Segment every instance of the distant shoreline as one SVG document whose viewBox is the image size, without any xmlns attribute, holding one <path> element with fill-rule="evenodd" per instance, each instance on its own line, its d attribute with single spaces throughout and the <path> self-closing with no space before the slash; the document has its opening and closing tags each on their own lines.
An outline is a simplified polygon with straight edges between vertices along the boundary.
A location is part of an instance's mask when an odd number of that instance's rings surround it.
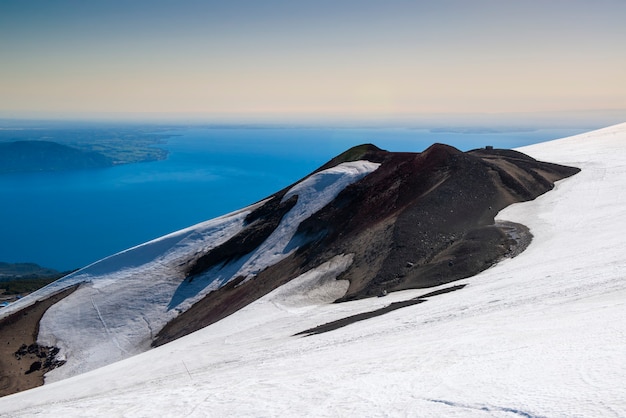
<svg viewBox="0 0 626 418">
<path fill-rule="evenodd" d="M 6 244 L 1 248 L 0 259 L 9 262 L 30 261 L 62 271 L 83 266 L 138 244 L 224 214 L 259 200 L 297 180 L 349 147 L 370 142 L 390 151 L 419 152 L 435 142 L 446 143 L 463 150 L 490 145 L 501 148 L 512 148 L 580 133 L 578 129 L 553 129 L 522 133 L 478 134 L 431 133 L 426 129 L 391 128 L 386 129 L 318 128 L 260 129 L 249 125 L 238 128 L 212 125 L 210 129 L 189 125 L 153 125 L 72 124 L 13 125 L 0 123 L 4 127 L 36 126 L 36 130 L 0 131 L 0 143 L 14 140 L 46 138 L 70 146 L 83 143 L 87 150 L 115 149 L 118 144 L 134 149 L 146 147 L 159 153 L 160 161 L 151 161 L 131 152 L 122 161 L 135 161 L 143 164 L 122 163 L 105 168 L 57 172 L 0 175 L 0 186 L 5 204 L 0 207 L 0 234 Z M 100 143 L 102 149 L 93 148 Z"/>
<path fill-rule="evenodd" d="M 0 146 L 6 147 L 10 144 L 30 145 L 34 142 L 43 142 L 69 148 L 63 151 L 64 163 L 69 166 L 80 164 L 85 158 L 99 159 L 98 167 L 88 166 L 84 168 L 100 168 L 104 166 L 111 166 L 164 160 L 168 158 L 169 150 L 158 146 L 165 144 L 169 138 L 179 136 L 171 132 L 182 127 L 175 127 L 159 128 L 151 126 L 123 126 L 119 127 L 99 126 L 80 126 L 69 127 L 7 128 L 0 129 Z M 25 159 L 23 163 L 28 163 L 28 158 L 39 157 L 34 163 L 45 164 L 36 150 L 30 154 L 16 156 Z M 26 169 L 10 170 L 14 172 L 49 171 L 64 171 L 64 166 L 54 170 L 37 170 L 27 166 Z M 3 167 L 9 163 L 0 161 L 0 173 L 7 172 Z"/>
</svg>

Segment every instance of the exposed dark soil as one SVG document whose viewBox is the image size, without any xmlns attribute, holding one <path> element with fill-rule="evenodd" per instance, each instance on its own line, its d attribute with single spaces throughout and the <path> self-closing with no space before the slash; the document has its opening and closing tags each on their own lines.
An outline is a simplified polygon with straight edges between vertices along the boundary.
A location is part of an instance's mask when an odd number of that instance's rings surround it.
<svg viewBox="0 0 626 418">
<path fill-rule="evenodd" d="M 239 233 L 221 245 L 211 250 L 197 259 L 189 268 L 188 274 L 191 278 L 195 275 L 207 270 L 216 265 L 229 263 L 238 259 L 251 252 L 264 242 L 273 232 L 278 226 L 284 215 L 296 204 L 298 197 L 294 196 L 282 203 L 279 197 L 275 196 L 265 204 L 251 213 L 246 218 L 246 227 Z"/>
<path fill-rule="evenodd" d="M 14 314 L 0 320 L 0 396 L 3 396 L 40 386 L 44 383 L 44 374 L 50 370 L 61 365 L 55 358 L 58 351 L 55 347 L 40 347 L 36 342 L 39 329 L 39 322 L 49 307 L 75 291 L 78 286 L 74 286 L 38 302 Z"/>
<path fill-rule="evenodd" d="M 467 285 L 458 285 L 425 294 L 415 298 L 409 299 L 404 301 L 394 302 L 382 308 L 376 310 L 358 314 L 336 320 L 295 334 L 295 336 L 307 336 L 319 334 L 335 330 L 357 322 L 375 317 L 406 307 L 422 303 L 427 301 L 427 298 L 459 290 L 465 287 Z"/>
<path fill-rule="evenodd" d="M 428 288 L 472 276 L 489 267 L 505 256 L 513 256 L 523 250 L 531 238 L 523 226 L 511 224 L 496 224 L 493 219 L 500 210 L 512 203 L 531 200 L 553 188 L 556 181 L 576 174 L 580 169 L 537 161 L 527 155 L 511 150 L 485 149 L 463 152 L 447 145 L 435 144 L 422 153 L 389 153 L 371 145 L 364 145 L 348 150 L 321 167 L 318 171 L 348 161 L 364 159 L 382 164 L 377 170 L 343 190 L 336 199 L 301 224 L 298 229 L 297 239 L 307 243 L 281 262 L 259 273 L 254 279 L 245 282 L 238 280 L 210 294 L 164 327 L 154 340 L 153 345 L 160 345 L 204 327 L 229 315 L 306 271 L 316 267 L 338 254 L 354 254 L 354 263 L 338 278 L 350 281 L 348 292 L 337 302 L 375 296 L 381 293 L 410 288 Z M 287 188 L 273 196 L 250 220 L 249 227 L 232 241 L 212 250 L 189 267 L 190 279 L 210 267 L 245 255 L 256 248 L 254 244 L 274 230 L 287 209 L 279 203 Z"/>
</svg>

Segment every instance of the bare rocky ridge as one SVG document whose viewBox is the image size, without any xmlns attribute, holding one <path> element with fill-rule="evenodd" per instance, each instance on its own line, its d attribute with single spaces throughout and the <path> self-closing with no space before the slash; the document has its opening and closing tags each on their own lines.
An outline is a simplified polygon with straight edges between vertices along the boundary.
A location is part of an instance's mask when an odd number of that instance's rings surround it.
<svg viewBox="0 0 626 418">
<path fill-rule="evenodd" d="M 22 310 L 0 320 L 0 397 L 39 386 L 44 383 L 44 374 L 50 370 L 62 365 L 63 361 L 55 358 L 59 350 L 54 347 L 42 347 L 36 343 L 39 330 L 39 322 L 48 308 L 76 290 L 76 285 L 38 302 Z"/>
<path fill-rule="evenodd" d="M 364 145 L 350 149 L 322 166 L 318 171 L 349 161 L 364 160 L 381 163 L 377 170 L 343 190 L 331 203 L 299 225 L 297 236 L 305 244 L 289 257 L 259 273 L 255 279 L 245 282 L 236 280 L 211 293 L 165 326 L 154 339 L 153 345 L 160 345 L 202 328 L 227 316 L 301 274 L 320 265 L 338 254 L 354 254 L 354 263 L 338 278 L 350 280 L 350 286 L 342 301 L 374 296 L 386 291 L 437 286 L 474 275 L 492 265 L 504 256 L 517 254 L 528 243 L 529 235 L 525 227 L 513 223 L 495 224 L 494 218 L 498 211 L 512 203 L 531 200 L 553 188 L 555 181 L 574 175 L 580 169 L 541 162 L 516 151 L 485 149 L 462 152 L 450 146 L 435 144 L 422 153 L 393 153 L 381 150 L 373 145 Z M 288 188 L 270 197 L 264 205 L 248 216 L 246 228 L 230 241 L 200 256 L 188 266 L 189 280 L 211 267 L 227 264 L 251 252 L 274 230 L 296 201 L 280 203 Z"/>
<path fill-rule="evenodd" d="M 227 264 L 251 252 L 264 242 L 278 226 L 283 216 L 293 208 L 297 201 L 297 196 L 294 196 L 282 203 L 279 199 L 275 198 L 271 200 L 259 208 L 248 215 L 245 220 L 246 226 L 241 232 L 223 244 L 213 249 L 207 253 L 196 259 L 189 269 L 188 274 L 192 280 L 194 275 L 199 274 L 214 266 L 222 264 Z"/>
</svg>

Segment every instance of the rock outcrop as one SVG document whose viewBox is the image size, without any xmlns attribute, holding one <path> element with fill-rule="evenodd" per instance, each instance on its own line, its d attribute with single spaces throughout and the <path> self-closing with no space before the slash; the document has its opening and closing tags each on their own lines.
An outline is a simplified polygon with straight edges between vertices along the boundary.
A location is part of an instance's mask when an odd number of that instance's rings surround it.
<svg viewBox="0 0 626 418">
<path fill-rule="evenodd" d="M 436 144 L 421 153 L 391 153 L 369 144 L 353 148 L 336 157 L 315 172 L 349 161 L 366 160 L 381 164 L 377 170 L 346 188 L 329 204 L 299 225 L 297 234 L 298 242 L 305 243 L 285 259 L 265 269 L 250 281 L 235 280 L 211 293 L 165 326 L 156 336 L 153 345 L 160 345 L 206 326 L 232 313 L 299 275 L 322 264 L 338 254 L 354 254 L 354 263 L 338 278 L 350 281 L 348 292 L 338 302 L 379 295 L 384 292 L 413 288 L 426 288 L 451 282 L 474 275 L 492 265 L 504 256 L 517 254 L 528 242 L 529 233 L 524 226 L 510 223 L 496 224 L 493 219 L 499 211 L 512 203 L 531 200 L 553 188 L 554 182 L 577 173 L 579 169 L 539 161 L 516 151 L 487 148 L 464 152 L 446 145 Z M 289 188 L 270 196 L 266 203 L 248 216 L 246 228 L 234 238 L 198 257 L 187 269 L 190 279 L 209 268 L 234 261 L 256 248 L 276 227 L 295 202 L 282 200 Z"/>
</svg>

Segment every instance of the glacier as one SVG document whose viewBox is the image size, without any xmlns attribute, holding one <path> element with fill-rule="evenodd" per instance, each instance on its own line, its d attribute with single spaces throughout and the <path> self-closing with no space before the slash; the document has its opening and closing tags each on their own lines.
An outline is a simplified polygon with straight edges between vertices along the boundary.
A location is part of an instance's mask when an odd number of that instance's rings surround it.
<svg viewBox="0 0 626 418">
<path fill-rule="evenodd" d="M 207 272 L 190 282 L 185 279 L 185 265 L 195 257 L 225 242 L 243 229 L 246 215 L 264 203 L 262 201 L 243 209 L 165 236 L 111 256 L 65 277 L 2 310 L 0 316 L 6 316 L 26 306 L 76 284 L 81 285 L 76 291 L 48 309 L 40 322 L 37 342 L 44 346 L 55 346 L 61 349 L 59 357 L 67 362 L 63 366 L 46 373 L 46 382 L 53 382 L 112 363 L 148 350 L 156 334 L 169 321 L 211 292 L 243 274 L 250 280 L 256 273 L 286 257 L 298 247 L 289 248 L 299 223 L 334 199 L 341 190 L 378 168 L 379 164 L 366 161 L 354 161 L 315 173 L 289 189 L 285 198 L 298 195 L 297 203 L 285 216 L 274 233 L 254 252 L 236 263 Z"/>
</svg>

